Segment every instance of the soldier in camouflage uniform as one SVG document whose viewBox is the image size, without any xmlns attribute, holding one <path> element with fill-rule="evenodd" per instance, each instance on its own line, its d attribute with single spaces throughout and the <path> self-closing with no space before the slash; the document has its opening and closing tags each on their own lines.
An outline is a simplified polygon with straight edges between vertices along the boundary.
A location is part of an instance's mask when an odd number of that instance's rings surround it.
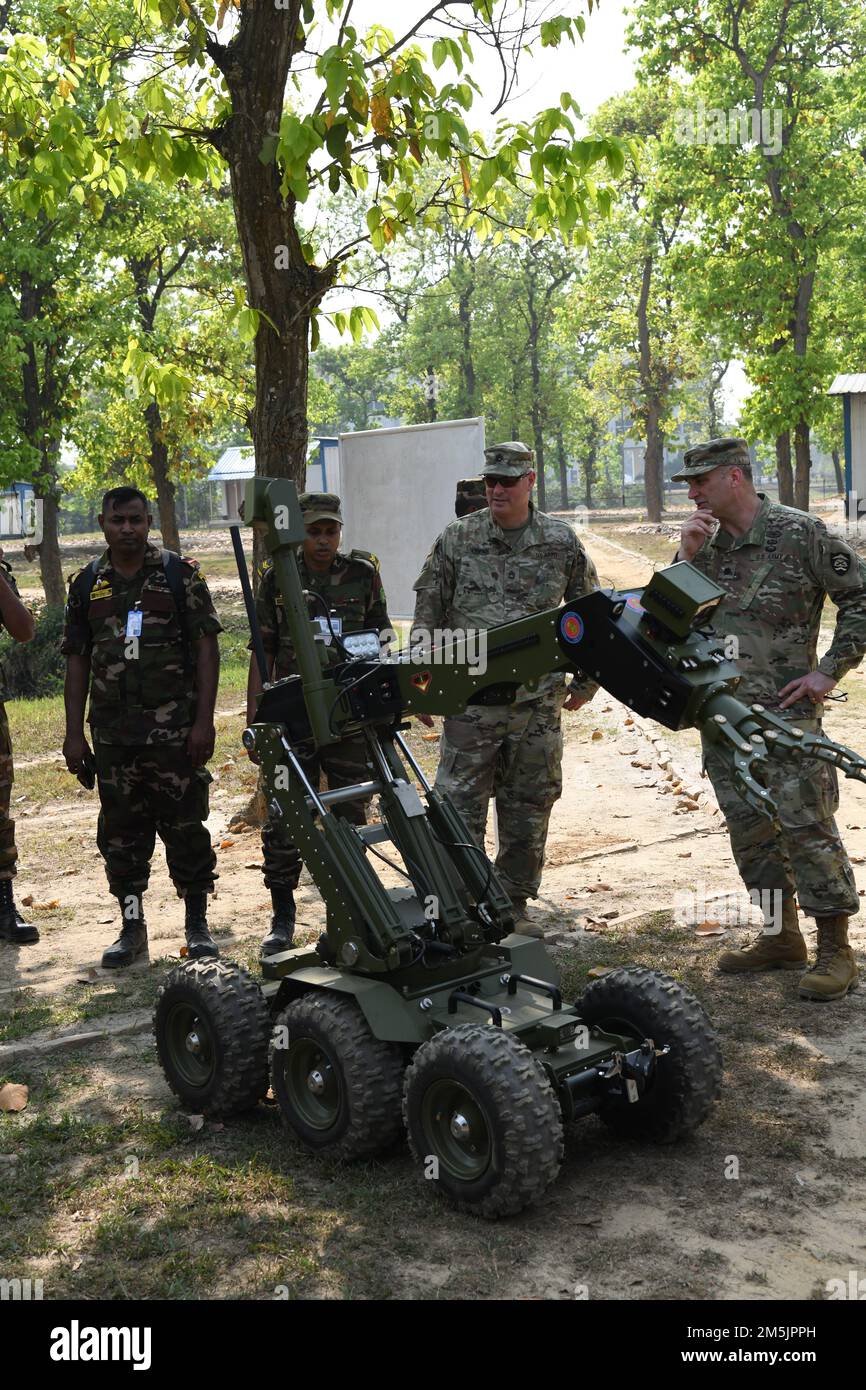
<svg viewBox="0 0 866 1390">
<path fill-rule="evenodd" d="M 13 776 L 12 746 L 5 706 L 0 700 L 0 938 L 20 945 L 39 941 L 38 929 L 20 917 L 13 896 L 13 879 L 16 873 L 17 851 L 15 843 L 15 824 L 10 815 L 10 804 Z M 11 569 L 0 548 L 0 632 L 5 628 L 16 642 L 29 642 L 35 631 L 32 614 L 21 602 Z"/>
<path fill-rule="evenodd" d="M 423 630 L 432 636 L 436 629 L 487 629 L 572 600 L 599 586 L 595 569 L 570 525 L 537 511 L 529 497 L 535 477 L 532 451 L 514 440 L 485 450 L 483 472 L 488 507 L 450 523 L 433 545 L 414 588 L 417 594 L 412 639 L 417 643 Z M 538 894 L 550 813 L 561 792 L 563 675 L 549 674 L 533 690 L 522 686 L 513 705 L 474 707 L 444 720 L 436 787 L 451 796 L 466 819 L 476 842 L 483 847 L 489 800 L 496 797 L 499 844 L 496 866 L 520 919 L 518 931 L 541 937 L 542 931 L 523 917 L 527 899 Z M 574 710 L 591 698 L 598 686 L 586 679 L 572 682 L 563 706 Z"/>
<path fill-rule="evenodd" d="M 487 507 L 487 498 L 483 475 L 471 478 L 459 480 L 456 487 L 455 508 L 455 515 L 459 518 Z"/>
<path fill-rule="evenodd" d="M 327 611 L 336 630 L 349 634 L 367 630 L 390 631 L 385 595 L 376 559 L 367 552 L 356 550 L 347 555 L 339 551 L 342 522 L 339 497 L 334 494 L 305 493 L 298 497 L 308 537 L 295 555 L 303 589 L 319 596 L 322 602 L 309 604 L 312 617 L 323 619 Z M 303 863 L 281 822 L 268 819 L 262 832 L 264 882 L 271 892 L 273 911 L 271 930 L 261 946 L 263 958 L 290 948 L 295 922 L 294 893 Z M 283 605 L 272 568 L 268 567 L 263 574 L 255 606 L 271 681 L 298 673 Z M 330 790 L 369 780 L 366 745 L 360 735 L 301 759 L 305 773 L 316 787 L 323 772 Z M 250 663 L 248 690 L 248 723 L 253 722 L 262 680 L 254 657 Z M 366 824 L 366 802 L 359 800 L 339 804 L 334 811 L 356 825 Z"/>
<path fill-rule="evenodd" d="M 219 955 L 206 924 L 207 893 L 214 891 L 215 858 L 207 829 L 209 773 L 204 765 L 212 755 L 215 737 L 213 719 L 219 668 L 218 633 L 222 630 L 197 562 L 163 550 L 147 541 L 151 521 L 146 498 L 134 488 L 120 487 L 105 494 L 99 521 L 109 546 L 97 563 L 70 579 L 62 652 L 67 656 L 65 757 L 69 770 L 84 777 L 93 762 L 101 802 L 97 842 L 105 861 L 110 891 L 121 905 L 122 931 L 101 958 L 104 968 L 123 967 L 147 951 L 147 933 L 142 906 L 157 832 L 164 841 L 169 872 L 178 893 L 185 901 L 187 946 L 190 958 Z M 90 688 L 89 718 L 95 753 L 90 751 L 82 729 L 88 684 Z"/>
<path fill-rule="evenodd" d="M 689 481 L 689 496 L 698 509 L 683 526 L 677 558 L 687 560 L 728 592 L 713 619 L 717 634 L 735 640 L 742 679 L 737 694 L 746 704 L 759 703 L 805 730 L 820 730 L 824 698 L 866 653 L 866 566 L 844 540 L 830 535 L 821 520 L 799 510 L 776 505 L 753 488 L 747 443 L 739 438 L 724 438 L 687 450 L 678 480 Z M 723 953 L 718 968 L 729 973 L 780 968 L 802 970 L 809 957 L 798 923 L 795 898 L 818 925 L 818 958 L 799 983 L 802 998 L 839 999 L 857 982 L 857 972 L 847 935 L 848 918 L 860 909 L 852 869 L 833 818 L 839 803 L 835 768 L 812 759 L 793 769 L 771 763 L 766 782 L 780 807 L 775 823 L 753 810 L 738 796 L 719 752 L 706 745 L 704 761 L 726 820 L 736 861 L 746 887 L 763 892 L 762 901 L 776 904 L 758 941 L 748 949 Z M 828 593 L 839 610 L 832 645 L 818 663 L 816 653 L 822 608 Z"/>
</svg>

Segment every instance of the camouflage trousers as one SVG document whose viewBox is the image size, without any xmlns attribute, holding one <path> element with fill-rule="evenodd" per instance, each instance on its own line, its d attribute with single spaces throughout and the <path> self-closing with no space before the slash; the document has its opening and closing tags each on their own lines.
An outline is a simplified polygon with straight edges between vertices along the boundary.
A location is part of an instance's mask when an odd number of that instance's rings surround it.
<svg viewBox="0 0 866 1390">
<path fill-rule="evenodd" d="M 208 815 L 210 774 L 206 768 L 193 768 L 184 745 L 126 746 L 96 743 L 94 750 L 101 807 L 96 840 L 104 859 L 110 891 L 116 897 L 143 894 L 147 887 L 156 834 L 164 841 L 168 871 L 180 897 L 213 891 L 216 859 L 205 822 Z"/>
<path fill-rule="evenodd" d="M 17 850 L 15 842 L 15 824 L 10 815 L 11 792 L 14 778 L 11 740 L 5 707 L 0 701 L 0 879 L 11 879 L 16 873 Z"/>
<path fill-rule="evenodd" d="M 300 760 L 304 772 L 314 788 L 318 790 L 323 772 L 330 790 L 369 780 L 372 774 L 367 765 L 367 748 L 363 738 L 351 738 L 340 744 L 319 750 L 314 757 Z M 286 887 L 294 891 L 299 881 L 302 865 L 300 852 L 291 840 L 287 829 L 280 820 L 269 818 L 263 828 L 262 835 L 264 884 L 268 887 Z M 334 813 L 355 825 L 366 825 L 366 802 L 362 799 L 341 803 L 334 807 Z"/>
<path fill-rule="evenodd" d="M 770 761 L 766 782 L 777 803 L 778 813 L 774 821 L 750 808 L 734 788 L 728 769 L 717 750 L 704 744 L 704 764 L 725 817 L 735 860 L 746 889 L 779 890 L 785 898 L 796 896 L 806 915 L 857 914 L 860 904 L 853 871 L 833 817 L 839 803 L 837 772 L 831 765 L 814 760 L 788 765 Z M 791 721 L 805 731 L 819 732 L 821 721 Z"/>
<path fill-rule="evenodd" d="M 435 789 L 449 795 L 467 823 L 474 840 L 483 848 L 489 800 L 495 796 L 499 842 L 496 869 L 510 898 L 520 900 L 536 896 L 540 884 L 550 815 L 554 804 L 563 791 L 561 767 L 563 744 L 561 725 L 563 691 L 559 688 L 539 698 L 510 706 L 470 708 L 460 716 L 445 719 Z"/>
</svg>

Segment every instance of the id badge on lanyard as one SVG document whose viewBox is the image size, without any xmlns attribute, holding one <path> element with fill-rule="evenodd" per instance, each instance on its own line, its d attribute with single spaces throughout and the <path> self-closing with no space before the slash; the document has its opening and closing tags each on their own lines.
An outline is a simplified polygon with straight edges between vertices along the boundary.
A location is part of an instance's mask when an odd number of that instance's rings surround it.
<svg viewBox="0 0 866 1390">
<path fill-rule="evenodd" d="M 137 606 L 128 611 L 125 634 L 126 638 L 139 637 L 142 631 L 143 614 L 141 608 Z"/>
</svg>

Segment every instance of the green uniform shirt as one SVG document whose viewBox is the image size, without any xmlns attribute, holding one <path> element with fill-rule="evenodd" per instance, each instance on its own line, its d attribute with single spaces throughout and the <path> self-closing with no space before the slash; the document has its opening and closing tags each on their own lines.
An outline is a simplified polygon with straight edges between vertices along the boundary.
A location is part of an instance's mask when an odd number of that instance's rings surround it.
<svg viewBox="0 0 866 1390">
<path fill-rule="evenodd" d="M 736 694 L 746 703 L 759 702 L 776 711 L 779 690 L 792 680 L 817 669 L 835 681 L 859 664 L 866 650 L 866 565 L 843 539 L 829 534 L 822 520 L 797 509 L 776 505 L 760 492 L 761 506 L 748 532 L 736 539 L 721 527 L 703 544 L 691 563 L 728 592 L 713 617 L 713 629 L 721 638 L 736 637 L 742 681 Z M 839 609 L 833 640 L 827 654 L 817 663 L 817 648 L 822 608 L 828 594 Z M 824 706 L 804 700 L 782 712 L 787 718 L 819 718 Z"/>
<path fill-rule="evenodd" d="M 486 508 L 451 522 L 434 543 L 415 584 L 416 602 L 413 629 L 422 628 L 431 633 L 438 629 L 488 629 L 548 609 L 577 598 L 599 587 L 596 570 L 571 526 L 536 509 L 531 503 L 529 522 L 519 535 L 504 532 Z M 521 686 L 517 701 L 536 697 L 563 684 L 562 674 L 554 673 L 543 677 L 534 691 Z M 585 678 L 573 685 L 573 690 L 588 699 L 599 687 Z"/>
<path fill-rule="evenodd" d="M 302 588 L 321 595 L 329 611 L 341 619 L 343 632 L 350 633 L 374 629 L 380 632 L 391 628 L 381 576 L 375 563 L 354 553 L 347 555 L 337 552 L 328 573 L 318 573 L 309 569 L 299 548 L 296 557 Z M 263 574 L 256 601 L 256 611 L 265 654 L 276 659 L 273 678 L 278 679 L 297 673 L 294 652 L 285 615 L 282 596 L 277 587 L 273 568 L 269 564 Z M 324 609 L 311 603 L 311 617 L 324 616 Z"/>
<path fill-rule="evenodd" d="M 209 591 L 195 561 L 182 556 L 182 576 L 185 593 L 185 611 L 182 620 L 166 577 L 161 548 L 148 543 L 142 569 L 130 579 L 119 575 L 111 565 L 108 550 L 101 557 L 88 603 L 83 604 L 75 586 L 76 575 L 71 576 L 61 651 L 66 655 L 87 655 L 91 662 L 89 721 L 95 743 L 137 745 L 185 742 L 194 721 L 196 706 L 196 642 L 200 637 L 222 631 Z M 130 655 L 127 627 L 128 613 L 139 607 L 143 616 L 137 656 Z"/>
</svg>

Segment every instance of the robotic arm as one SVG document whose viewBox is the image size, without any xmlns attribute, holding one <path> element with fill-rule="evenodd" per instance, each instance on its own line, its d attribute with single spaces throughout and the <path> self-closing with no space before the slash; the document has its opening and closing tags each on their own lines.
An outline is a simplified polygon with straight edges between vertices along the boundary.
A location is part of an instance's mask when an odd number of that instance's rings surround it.
<svg viewBox="0 0 866 1390">
<path fill-rule="evenodd" d="M 804 733 L 759 705 L 746 706 L 736 698 L 739 670 L 726 656 L 722 641 L 706 627 L 725 592 L 683 561 L 655 574 L 645 589 L 626 592 L 595 591 L 565 605 L 471 636 L 445 634 L 437 646 L 400 653 L 396 658 L 380 659 L 377 634 L 357 634 L 326 647 L 314 638 L 292 552 L 305 537 L 294 485 L 286 480 L 253 479 L 247 486 L 245 516 L 264 532 L 292 628 L 300 674 L 264 690 L 257 720 L 286 725 L 290 744 L 329 745 L 369 724 L 394 727 L 412 713 L 449 715 L 472 704 L 507 704 L 519 689 L 554 671 L 585 673 L 632 710 L 673 730 L 696 727 L 723 752 L 730 764 L 734 785 L 751 807 L 771 815 L 777 807 L 759 778 L 769 759 L 816 758 L 836 764 L 847 776 L 866 782 L 866 760 L 822 734 Z"/>
</svg>

